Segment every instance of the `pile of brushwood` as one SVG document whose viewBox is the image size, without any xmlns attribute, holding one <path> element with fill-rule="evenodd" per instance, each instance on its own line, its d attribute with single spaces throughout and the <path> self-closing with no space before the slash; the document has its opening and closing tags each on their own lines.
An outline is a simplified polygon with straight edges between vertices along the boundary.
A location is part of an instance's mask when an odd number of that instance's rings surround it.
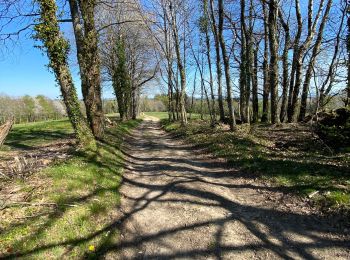
<svg viewBox="0 0 350 260">
<path fill-rule="evenodd" d="M 330 112 L 323 112 L 318 114 L 318 119 L 315 130 L 317 134 L 326 144 L 335 149 L 346 149 L 346 150 L 350 149 L 350 108 L 340 108 Z"/>
</svg>

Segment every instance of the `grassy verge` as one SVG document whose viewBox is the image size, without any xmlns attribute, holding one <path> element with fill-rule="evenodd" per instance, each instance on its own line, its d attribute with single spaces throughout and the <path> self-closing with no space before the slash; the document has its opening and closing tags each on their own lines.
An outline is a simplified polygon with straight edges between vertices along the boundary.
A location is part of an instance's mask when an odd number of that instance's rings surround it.
<svg viewBox="0 0 350 260">
<path fill-rule="evenodd" d="M 247 177 L 258 176 L 273 183 L 284 191 L 297 193 L 303 196 L 309 196 L 325 209 L 350 208 L 350 189 L 349 154 L 330 154 L 323 149 L 324 147 L 311 138 L 305 127 L 284 125 L 280 127 L 261 125 L 251 127 L 247 126 L 239 126 L 237 132 L 232 133 L 220 127 L 214 129 L 209 127 L 208 121 L 192 120 L 187 127 L 181 127 L 179 123 L 172 123 L 162 119 L 165 130 L 172 132 L 187 139 L 196 145 L 207 148 L 218 157 L 226 158 L 233 166 L 238 167 L 247 173 Z"/>
<path fill-rule="evenodd" d="M 64 162 L 59 162 L 24 180 L 17 180 L 7 183 L 7 189 L 12 191 L 16 198 L 11 198 L 12 202 L 0 211 L 0 257 L 13 257 L 20 256 L 33 259 L 87 258 L 94 257 L 94 253 L 102 246 L 115 241 L 118 237 L 118 231 L 114 228 L 117 215 L 116 207 L 120 199 L 118 189 L 120 184 L 122 171 L 122 158 L 120 150 L 122 138 L 141 121 L 135 120 L 121 123 L 107 131 L 106 141 L 98 144 L 98 151 L 74 151 L 72 158 Z M 12 132 L 6 144 L 17 147 L 34 145 L 59 138 L 69 137 L 71 132 L 69 124 L 65 121 L 55 121 L 20 126 L 16 126 Z"/>
</svg>

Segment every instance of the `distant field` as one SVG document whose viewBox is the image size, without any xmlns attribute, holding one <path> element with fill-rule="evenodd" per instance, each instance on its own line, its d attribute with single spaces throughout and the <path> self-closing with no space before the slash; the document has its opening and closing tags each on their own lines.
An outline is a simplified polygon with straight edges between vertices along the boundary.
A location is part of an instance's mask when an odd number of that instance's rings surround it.
<svg viewBox="0 0 350 260">
<path fill-rule="evenodd" d="M 145 112 L 146 115 L 156 117 L 160 119 L 167 119 L 168 117 L 168 113 L 166 112 Z"/>
<path fill-rule="evenodd" d="M 60 139 L 72 137 L 73 131 L 72 127 L 67 118 L 63 120 L 49 121 L 30 123 L 14 125 L 5 142 L 5 146 L 12 148 L 19 148 L 23 149 L 27 148 L 31 148 L 34 146 L 40 145 Z"/>
<path fill-rule="evenodd" d="M 156 117 L 160 119 L 168 119 L 168 112 L 143 112 L 147 115 Z M 193 119 L 198 119 L 200 118 L 200 114 L 189 114 L 188 112 L 187 117 Z M 209 117 L 209 115 L 204 115 L 204 119 L 208 119 Z"/>
</svg>

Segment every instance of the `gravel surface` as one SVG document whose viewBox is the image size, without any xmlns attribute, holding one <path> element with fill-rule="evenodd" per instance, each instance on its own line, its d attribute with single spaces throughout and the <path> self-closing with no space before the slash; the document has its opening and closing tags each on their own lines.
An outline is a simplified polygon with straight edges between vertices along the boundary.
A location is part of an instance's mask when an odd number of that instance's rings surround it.
<svg viewBox="0 0 350 260">
<path fill-rule="evenodd" d="M 106 253 L 105 258 L 136 259 L 350 259 L 350 239 L 348 230 L 334 227 L 330 220 L 317 215 L 299 198 L 284 200 L 285 195 L 275 187 L 269 185 L 227 166 L 225 162 L 211 157 L 178 139 L 174 138 L 162 130 L 156 118 L 146 117 L 143 123 L 127 138 L 124 151 L 126 163 L 121 192 L 122 196 L 121 203 L 122 218 L 120 240 L 115 249 L 118 255 Z"/>
</svg>

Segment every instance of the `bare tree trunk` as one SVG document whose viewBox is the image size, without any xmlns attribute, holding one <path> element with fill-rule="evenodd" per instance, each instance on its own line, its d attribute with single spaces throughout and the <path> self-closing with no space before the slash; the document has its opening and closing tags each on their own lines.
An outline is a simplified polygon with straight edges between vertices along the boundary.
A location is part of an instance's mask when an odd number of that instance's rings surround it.
<svg viewBox="0 0 350 260">
<path fill-rule="evenodd" d="M 185 105 L 185 101 L 186 79 L 186 75 L 185 70 L 180 51 L 180 43 L 178 34 L 178 30 L 176 22 L 176 15 L 173 13 L 174 11 L 172 7 L 172 3 L 170 2 L 171 24 L 173 34 L 175 50 L 176 53 L 177 63 L 180 75 L 180 85 L 181 87 L 179 100 L 181 124 L 184 125 L 188 124 L 187 123 L 187 118 Z"/>
<path fill-rule="evenodd" d="M 95 142 L 93 135 L 86 122 L 80 109 L 80 106 L 77 94 L 69 68 L 68 61 L 69 43 L 61 34 L 56 14 L 57 10 L 56 2 L 53 0 L 42 0 L 38 1 L 40 8 L 40 22 L 35 28 L 37 33 L 35 37 L 43 42 L 48 57 L 50 61 L 49 66 L 52 69 L 59 84 L 66 110 L 69 118 L 74 130 L 79 143 L 88 146 L 95 146 Z"/>
<path fill-rule="evenodd" d="M 96 138 L 102 138 L 104 133 L 104 116 L 102 106 L 101 90 L 100 67 L 100 60 L 98 50 L 98 37 L 95 25 L 94 11 L 96 4 L 95 0 L 78 1 L 76 0 L 69 0 L 77 49 L 77 53 L 80 70 L 82 86 L 82 91 L 88 120 L 93 133 Z"/>
<path fill-rule="evenodd" d="M 270 90 L 269 81 L 269 66 L 268 62 L 269 50 L 269 35 L 268 18 L 268 14 L 266 5 L 265 1 L 262 1 L 263 12 L 264 16 L 264 47 L 263 68 L 263 99 L 262 114 L 261 121 L 263 122 L 267 122 L 268 120 L 269 95 Z"/>
<path fill-rule="evenodd" d="M 288 57 L 288 53 L 290 46 L 290 36 L 289 25 L 283 18 L 281 10 L 280 9 L 278 10 L 279 20 L 280 20 L 285 33 L 284 40 L 284 46 L 282 58 L 283 75 L 282 76 L 282 98 L 280 116 L 280 122 L 284 122 L 287 112 L 288 93 L 289 85 L 289 68 Z"/>
<path fill-rule="evenodd" d="M 229 116 L 230 122 L 229 121 L 231 131 L 234 131 L 236 127 L 236 122 L 234 113 L 234 109 L 232 101 L 232 91 L 230 69 L 229 59 L 226 52 L 226 48 L 223 33 L 224 11 L 223 0 L 219 0 L 218 2 L 219 18 L 218 34 L 224 63 L 227 92 L 227 100 L 229 112 Z"/>
<path fill-rule="evenodd" d="M 300 8 L 300 4 L 299 0 L 295 0 L 295 9 L 297 18 L 297 22 L 298 26 L 296 35 L 294 41 L 293 54 L 293 58 L 291 71 L 290 78 L 289 90 L 288 99 L 288 105 L 287 110 L 288 122 L 292 122 L 293 120 L 293 109 L 292 105 L 294 101 L 293 100 L 293 94 L 295 83 L 295 76 L 297 68 L 298 60 L 300 55 L 299 52 L 299 44 L 302 31 L 302 25 L 303 27 Z"/>
<path fill-rule="evenodd" d="M 168 85 L 168 106 L 169 120 L 173 120 L 174 121 L 176 120 L 175 111 L 176 110 L 175 105 L 174 95 L 173 82 L 173 74 L 172 63 L 173 65 L 172 58 L 170 39 L 170 33 L 167 21 L 166 8 L 167 7 L 163 6 L 163 10 L 164 28 L 163 28 L 165 44 L 165 55 L 167 63 L 167 67 Z"/>
<path fill-rule="evenodd" d="M 320 109 L 324 109 L 323 108 L 325 104 L 324 102 L 326 97 L 332 89 L 335 78 L 336 69 L 338 65 L 339 61 L 339 56 L 340 44 L 342 39 L 341 36 L 342 34 L 344 21 L 346 17 L 345 13 L 349 10 L 348 8 L 348 4 L 346 1 L 346 4 L 344 8 L 342 13 L 342 17 L 338 30 L 336 37 L 335 45 L 333 53 L 333 55 L 328 71 L 326 78 L 322 84 L 320 90 L 316 89 L 319 93 L 318 94 L 318 109 L 314 111 L 316 112 L 315 113 Z"/>
<path fill-rule="evenodd" d="M 252 97 L 253 115 L 253 123 L 257 123 L 258 122 L 259 114 L 258 94 L 258 46 L 256 46 L 256 48 L 254 51 L 254 67 L 252 75 Z"/>
<path fill-rule="evenodd" d="M 137 106 L 138 102 L 137 95 L 137 88 L 135 87 L 133 87 L 132 94 L 132 114 L 131 116 L 134 121 L 136 119 L 138 115 Z"/>
<path fill-rule="evenodd" d="M 241 121 L 245 123 L 249 122 L 248 117 L 249 117 L 247 104 L 246 100 L 247 94 L 248 84 L 250 84 L 248 66 L 251 66 L 247 63 L 249 63 L 249 50 L 250 52 L 247 42 L 248 41 L 247 36 L 247 30 L 245 20 L 245 0 L 241 0 L 240 3 L 241 13 L 240 11 L 241 29 L 241 46 L 240 59 L 241 57 L 240 66 L 240 77 L 239 82 L 240 86 L 240 101 L 241 117 Z"/>
<path fill-rule="evenodd" d="M 333 0 L 329 0 L 323 17 L 319 28 L 317 38 L 314 46 L 306 74 L 303 86 L 301 102 L 300 111 L 298 119 L 299 121 L 303 121 L 306 115 L 307 99 L 308 96 L 310 83 L 316 60 L 316 58 L 319 52 L 321 46 L 323 35 L 324 28 L 332 5 Z"/>
<path fill-rule="evenodd" d="M 205 39 L 207 51 L 206 52 L 207 59 L 209 71 L 209 83 L 210 87 L 211 105 L 211 110 L 210 108 L 212 115 L 211 119 L 213 125 L 216 120 L 215 97 L 214 93 L 213 78 L 212 68 L 211 55 L 211 49 L 209 32 L 208 28 L 208 24 L 210 20 L 210 18 L 208 14 L 208 0 L 203 0 L 203 7 L 204 11 L 203 11 L 205 19 Z"/>
<path fill-rule="evenodd" d="M 277 29 L 277 22 L 278 8 L 278 4 L 277 0 L 270 0 L 269 5 L 269 31 L 270 53 L 271 53 L 270 60 L 270 72 L 269 76 L 271 93 L 271 122 L 274 124 L 279 123 L 278 108 L 278 52 Z"/>
<path fill-rule="evenodd" d="M 220 121 L 223 122 L 225 118 L 224 108 L 222 90 L 222 73 L 221 62 L 220 45 L 218 33 L 217 25 L 215 17 L 213 0 L 210 0 L 210 13 L 212 30 L 214 38 L 214 42 L 216 55 L 216 70 L 217 74 L 218 90 L 218 101 L 220 117 Z"/>
<path fill-rule="evenodd" d="M 317 23 L 323 8 L 324 0 L 321 0 L 320 2 L 318 11 L 314 21 L 313 20 L 313 0 L 309 0 L 308 9 L 308 34 L 306 39 L 300 46 L 296 46 L 295 59 L 293 59 L 293 65 L 295 65 L 295 84 L 290 86 L 290 95 L 293 95 L 289 97 L 288 106 L 288 122 L 292 122 L 296 119 L 299 94 L 302 81 L 303 57 L 306 51 L 309 47 L 311 43 L 315 33 Z M 302 23 L 301 19 L 300 5 L 299 0 L 296 0 L 296 8 L 298 23 L 298 30 L 297 37 L 300 29 L 301 32 Z"/>
</svg>

